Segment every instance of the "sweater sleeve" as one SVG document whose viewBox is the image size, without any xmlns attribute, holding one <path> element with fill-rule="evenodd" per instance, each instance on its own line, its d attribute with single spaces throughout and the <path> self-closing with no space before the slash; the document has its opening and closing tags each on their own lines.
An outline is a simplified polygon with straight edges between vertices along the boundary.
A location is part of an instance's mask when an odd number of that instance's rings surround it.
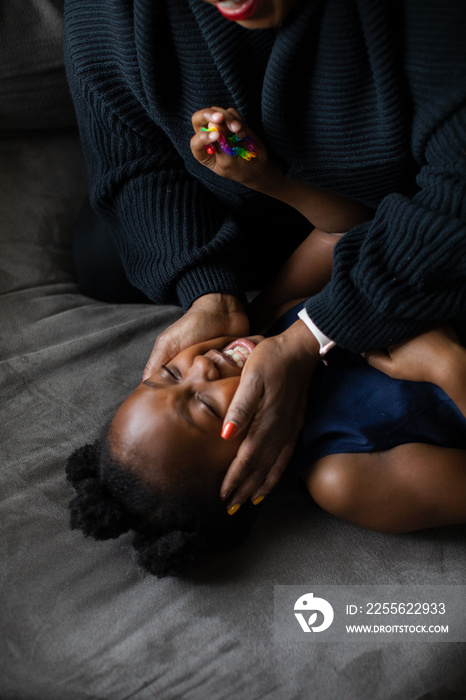
<svg viewBox="0 0 466 700">
<path fill-rule="evenodd" d="M 417 190 L 408 196 L 398 193 L 390 194 L 382 200 L 373 220 L 348 232 L 336 246 L 332 279 L 322 292 L 308 300 L 306 307 L 308 314 L 322 331 L 339 345 L 356 353 L 393 344 L 419 333 L 427 327 L 441 320 L 457 320 L 466 317 L 466 154 L 464 143 L 466 128 L 466 106 L 461 104 L 433 129 L 422 145 L 423 158 L 416 179 Z"/>
<path fill-rule="evenodd" d="M 108 106 L 99 92 L 80 79 L 67 56 L 68 79 L 75 105 L 83 148 L 88 168 L 91 206 L 111 225 L 118 250 L 130 282 L 157 303 L 178 303 L 187 309 L 196 298 L 213 291 L 243 296 L 237 273 L 231 266 L 231 247 L 237 235 L 237 224 L 233 217 L 205 187 L 188 173 L 181 158 L 163 131 L 153 124 L 135 124 L 135 119 L 123 118 L 114 105 Z"/>
</svg>

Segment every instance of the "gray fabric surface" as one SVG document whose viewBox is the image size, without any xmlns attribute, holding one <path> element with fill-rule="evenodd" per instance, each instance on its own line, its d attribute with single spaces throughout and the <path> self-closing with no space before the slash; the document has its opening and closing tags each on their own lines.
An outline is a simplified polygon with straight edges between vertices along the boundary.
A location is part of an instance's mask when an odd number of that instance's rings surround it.
<svg viewBox="0 0 466 700">
<path fill-rule="evenodd" d="M 272 632 L 274 584 L 438 583 L 461 583 L 465 581 L 464 526 L 395 537 L 368 532 L 344 523 L 320 511 L 304 493 L 281 488 L 264 503 L 253 534 L 242 549 L 206 560 L 197 573 L 183 579 L 156 579 L 137 568 L 127 536 L 117 541 L 96 542 L 68 529 L 67 503 L 72 493 L 64 478 L 64 461 L 73 448 L 95 438 L 101 424 L 137 382 L 155 335 L 178 316 L 178 309 L 152 306 L 107 305 L 85 298 L 75 285 L 69 249 L 72 225 L 85 193 L 85 174 L 76 135 L 26 136 L 0 140 L 0 372 L 1 384 L 0 557 L 0 696 L 2 700 L 171 699 L 195 700 L 236 698 L 381 700 L 464 698 L 466 650 L 462 644 L 324 644 L 287 647 L 274 643 Z"/>
<path fill-rule="evenodd" d="M 76 121 L 66 80 L 62 54 L 63 0 L 1 0 L 0 7 L 0 128 L 30 129 L 66 127 L 75 125 Z"/>
<path fill-rule="evenodd" d="M 378 583 L 464 583 L 466 570 L 464 526 L 394 537 L 368 532 L 343 523 L 320 511 L 304 493 L 280 486 L 262 505 L 255 529 L 242 549 L 205 560 L 196 573 L 181 579 L 155 579 L 137 567 L 127 535 L 116 541 L 95 542 L 68 528 L 67 503 L 73 493 L 63 476 L 66 458 L 74 448 L 95 438 L 101 426 L 138 381 L 156 335 L 181 313 L 175 307 L 108 305 L 83 297 L 75 282 L 70 251 L 72 226 L 86 193 L 85 169 L 76 133 L 0 133 L 0 541 L 0 699 L 5 700 L 198 700 L 255 699 L 286 700 L 457 700 L 466 697 L 466 651 L 463 644 L 309 644 L 283 645 L 273 640 L 274 584 L 300 585 Z M 61 0 L 3 0 L 0 10 L 0 127 L 68 126 L 70 120 L 60 52 Z M 30 75 L 33 91 L 22 90 Z M 13 28 L 6 45 L 5 28 Z M 55 88 L 47 92 L 47 75 Z"/>
</svg>

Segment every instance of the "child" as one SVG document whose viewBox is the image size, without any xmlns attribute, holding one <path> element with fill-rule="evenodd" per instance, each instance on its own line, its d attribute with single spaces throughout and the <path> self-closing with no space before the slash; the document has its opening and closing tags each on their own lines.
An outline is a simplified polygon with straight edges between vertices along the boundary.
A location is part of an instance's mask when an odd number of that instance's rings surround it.
<svg viewBox="0 0 466 700">
<path fill-rule="evenodd" d="M 365 359 L 343 352 L 326 368 L 322 367 L 313 380 L 305 425 L 288 472 L 302 479 L 313 499 L 332 514 L 376 530 L 396 532 L 466 522 L 466 352 L 451 329 L 438 328 L 384 353 L 368 353 Z M 67 475 L 78 493 L 71 502 L 71 525 L 97 538 L 116 537 L 130 529 L 136 532 L 133 543 L 143 567 L 157 575 L 176 574 L 188 566 L 202 549 L 223 548 L 238 544 L 247 532 L 255 509 L 245 503 L 233 519 L 228 515 L 219 496 L 220 485 L 243 437 L 221 440 L 220 431 L 225 413 L 240 381 L 242 369 L 262 336 L 243 338 L 219 338 L 187 348 L 140 385 L 121 406 L 100 441 L 77 450 L 68 460 Z M 296 301 L 318 291 L 329 278 L 336 236 L 369 214 L 366 208 L 329 193 L 320 193 L 304 183 L 284 183 L 279 196 L 296 206 L 317 227 L 284 266 L 276 281 L 253 305 L 257 326 L 268 325 L 287 310 L 282 324 L 295 322 Z M 226 171 L 245 184 L 271 193 L 274 181 L 282 178 L 255 136 L 256 159 L 242 163 L 236 157 L 204 151 L 218 132 L 203 132 L 199 129 L 191 145 L 199 160 L 209 157 L 207 165 L 224 177 Z M 248 134 L 238 114 L 214 109 L 194 114 L 195 129 L 200 123 L 224 128 L 227 119 L 232 133 Z"/>
</svg>

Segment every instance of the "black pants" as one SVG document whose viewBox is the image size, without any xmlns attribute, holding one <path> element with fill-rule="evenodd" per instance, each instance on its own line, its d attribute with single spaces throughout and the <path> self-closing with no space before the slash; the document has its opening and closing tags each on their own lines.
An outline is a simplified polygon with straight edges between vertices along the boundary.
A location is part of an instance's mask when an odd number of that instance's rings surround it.
<svg viewBox="0 0 466 700">
<path fill-rule="evenodd" d="M 87 199 L 80 213 L 76 225 L 73 243 L 73 254 L 78 283 L 84 294 L 95 299 L 111 303 L 152 303 L 145 294 L 131 285 L 128 280 L 109 227 L 93 210 Z"/>
</svg>

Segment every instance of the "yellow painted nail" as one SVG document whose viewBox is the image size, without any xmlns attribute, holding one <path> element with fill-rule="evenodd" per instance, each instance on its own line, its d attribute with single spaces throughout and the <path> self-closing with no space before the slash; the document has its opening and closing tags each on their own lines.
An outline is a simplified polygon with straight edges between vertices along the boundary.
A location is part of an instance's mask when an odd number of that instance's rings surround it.
<svg viewBox="0 0 466 700">
<path fill-rule="evenodd" d="M 256 499 L 252 501 L 253 505 L 257 505 L 264 500 L 265 496 L 260 496 L 256 498 Z"/>
<path fill-rule="evenodd" d="M 230 515 L 234 515 L 239 509 L 241 504 L 237 504 L 230 506 L 227 510 L 228 514 Z"/>
</svg>

